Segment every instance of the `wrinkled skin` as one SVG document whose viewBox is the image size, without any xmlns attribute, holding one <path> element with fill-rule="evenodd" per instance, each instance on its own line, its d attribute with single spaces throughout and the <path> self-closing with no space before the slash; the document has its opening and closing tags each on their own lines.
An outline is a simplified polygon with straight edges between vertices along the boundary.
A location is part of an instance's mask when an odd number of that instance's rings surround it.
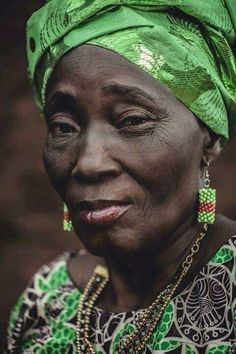
<svg viewBox="0 0 236 354">
<path fill-rule="evenodd" d="M 71 92 L 75 97 L 75 107 L 69 108 L 69 102 L 60 107 L 63 99 L 54 100 L 55 114 L 49 114 L 49 134 L 44 156 L 48 172 L 54 185 L 68 206 L 75 230 L 88 249 L 100 255 L 116 249 L 126 252 L 143 251 L 143 248 L 156 247 L 179 226 L 195 215 L 197 191 L 201 184 L 203 145 L 204 135 L 196 117 L 153 79 L 132 64 L 128 63 L 117 55 L 104 49 L 90 48 L 81 48 L 64 59 L 54 72 L 50 93 L 61 90 Z M 133 206 L 126 214 L 111 227 L 101 231 L 83 227 L 78 222 L 76 205 L 80 200 L 103 199 L 121 199 L 125 197 L 131 198 Z M 115 83 L 127 86 L 136 86 L 153 97 L 153 101 L 132 94 L 110 92 L 107 85 Z M 60 126 L 62 122 L 66 127 Z"/>
<path fill-rule="evenodd" d="M 55 68 L 47 89 L 47 103 L 45 111 L 48 127 L 48 136 L 44 151 L 44 162 L 52 183 L 68 207 L 75 232 L 90 253 L 105 258 L 110 270 L 113 295 L 116 299 L 123 288 L 131 302 L 116 307 L 124 309 L 143 304 L 142 300 L 128 294 L 140 293 L 144 283 L 150 290 L 149 302 L 176 270 L 200 228 L 196 221 L 198 189 L 202 186 L 206 161 L 214 159 L 217 155 L 209 133 L 190 111 L 159 83 L 138 67 L 113 52 L 94 46 L 84 45 L 66 54 Z M 97 227 L 80 224 L 78 217 L 78 202 L 83 200 L 106 199 L 120 200 L 127 197 L 133 204 L 124 215 L 108 227 Z M 86 284 L 87 275 L 82 278 L 76 275 L 78 266 L 74 265 L 72 269 L 78 284 Z M 162 271 L 162 275 L 157 271 L 155 277 L 148 274 L 156 268 Z"/>
</svg>

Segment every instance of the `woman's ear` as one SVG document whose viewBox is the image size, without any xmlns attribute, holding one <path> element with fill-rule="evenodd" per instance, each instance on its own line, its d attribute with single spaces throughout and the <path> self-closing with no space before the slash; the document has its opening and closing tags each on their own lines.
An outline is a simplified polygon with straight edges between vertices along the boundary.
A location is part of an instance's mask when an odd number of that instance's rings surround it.
<svg viewBox="0 0 236 354">
<path fill-rule="evenodd" d="M 209 130 L 210 129 L 205 129 L 205 136 L 204 147 L 203 158 L 202 160 L 205 165 L 208 163 L 210 164 L 217 158 L 221 151 L 221 140 L 222 138 L 215 133 Z"/>
</svg>

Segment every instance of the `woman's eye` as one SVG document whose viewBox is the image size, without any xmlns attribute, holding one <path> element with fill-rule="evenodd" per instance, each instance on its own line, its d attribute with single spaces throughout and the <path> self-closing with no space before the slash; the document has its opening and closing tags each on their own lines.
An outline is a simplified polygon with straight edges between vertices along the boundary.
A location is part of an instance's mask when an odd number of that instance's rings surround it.
<svg viewBox="0 0 236 354">
<path fill-rule="evenodd" d="M 53 135 L 59 136 L 69 134 L 78 132 L 77 131 L 77 130 L 74 126 L 67 123 L 56 122 L 49 124 L 49 130 L 52 134 Z"/>
<path fill-rule="evenodd" d="M 117 125 L 118 128 L 121 128 L 127 126 L 132 126 L 139 125 L 145 123 L 151 119 L 148 117 L 140 116 L 131 116 L 133 117 L 128 117 L 124 119 L 120 122 Z"/>
</svg>

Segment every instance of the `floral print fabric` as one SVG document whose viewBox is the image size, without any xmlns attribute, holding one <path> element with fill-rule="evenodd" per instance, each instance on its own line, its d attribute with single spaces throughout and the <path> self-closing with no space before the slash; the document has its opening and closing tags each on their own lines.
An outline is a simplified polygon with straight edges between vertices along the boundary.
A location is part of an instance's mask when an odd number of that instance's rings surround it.
<svg viewBox="0 0 236 354">
<path fill-rule="evenodd" d="M 233 236 L 202 269 L 189 285 L 169 303 L 162 317 L 149 341 L 144 354 L 154 353 L 193 354 L 217 354 L 236 353 L 236 329 L 235 325 L 236 299 L 236 236 Z M 70 354 L 76 354 L 76 316 L 81 292 L 73 283 L 68 272 L 67 263 L 73 254 L 65 253 L 48 265 L 43 266 L 35 275 L 13 310 L 10 322 L 7 353 Z M 133 328 L 133 323 L 143 311 L 124 313 L 110 313 L 95 307 L 92 314 L 91 329 L 91 339 L 96 349 L 96 354 L 117 354 L 117 348 L 120 338 L 131 332 Z"/>
</svg>

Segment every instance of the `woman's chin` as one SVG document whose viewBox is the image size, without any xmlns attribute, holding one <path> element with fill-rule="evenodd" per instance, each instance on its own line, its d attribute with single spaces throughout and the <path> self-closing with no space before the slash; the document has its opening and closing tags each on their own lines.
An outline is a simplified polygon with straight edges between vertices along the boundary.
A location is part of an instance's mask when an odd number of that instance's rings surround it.
<svg viewBox="0 0 236 354">
<path fill-rule="evenodd" d="M 120 255 L 123 257 L 130 256 L 141 253 L 143 250 L 144 246 L 142 241 L 138 235 L 134 235 L 134 230 L 119 230 L 110 228 L 104 229 L 93 228 L 93 230 L 90 228 L 79 227 L 79 229 L 75 228 L 75 232 L 80 240 L 91 254 L 102 257 L 107 258 Z"/>
</svg>

